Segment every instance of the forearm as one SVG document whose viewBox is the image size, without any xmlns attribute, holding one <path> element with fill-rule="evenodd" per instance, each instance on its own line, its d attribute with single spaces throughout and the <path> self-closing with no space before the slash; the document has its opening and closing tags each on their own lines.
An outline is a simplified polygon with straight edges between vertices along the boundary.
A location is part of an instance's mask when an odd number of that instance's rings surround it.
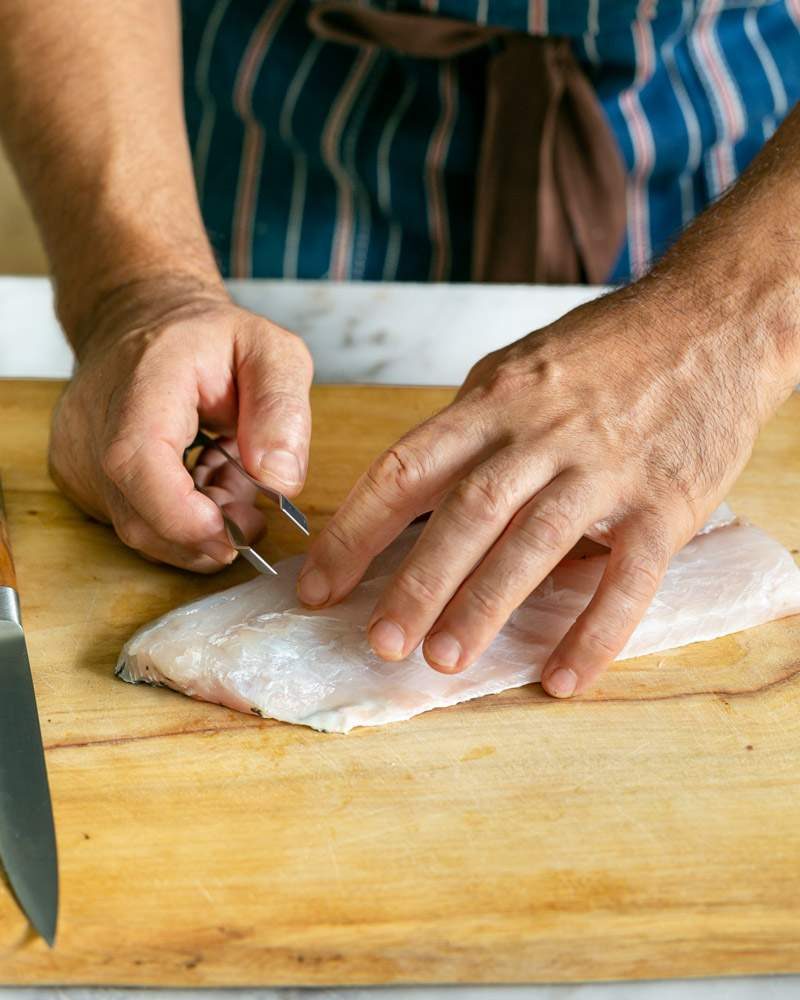
<svg viewBox="0 0 800 1000">
<path fill-rule="evenodd" d="M 27 0 L 4 0 L 0 18 L 0 129 L 37 220 L 51 263 L 60 318 L 73 344 L 79 349 L 91 323 L 90 318 L 119 288 L 132 287 L 157 275 L 171 275 L 173 280 L 211 289 L 221 288 L 221 280 L 204 230 L 196 198 L 182 108 L 179 10 L 175 0 L 128 0 L 98 4 L 95 0 L 63 0 L 58 4 L 32 4 Z"/>
<path fill-rule="evenodd" d="M 694 222 L 644 282 L 658 288 L 666 309 L 681 307 L 688 326 L 702 339 L 703 327 L 720 337 L 719 317 L 724 318 L 723 331 L 737 363 L 751 367 L 755 378 L 766 382 L 765 405 L 781 400 L 800 379 L 800 168 L 800 109 L 798 105 L 728 193 Z M 712 313 L 716 322 L 705 322 Z"/>
</svg>

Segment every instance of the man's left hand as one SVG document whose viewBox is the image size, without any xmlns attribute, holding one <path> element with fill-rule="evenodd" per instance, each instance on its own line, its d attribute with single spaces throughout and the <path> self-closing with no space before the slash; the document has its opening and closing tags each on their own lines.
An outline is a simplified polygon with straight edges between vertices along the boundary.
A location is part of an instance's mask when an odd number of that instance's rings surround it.
<svg viewBox="0 0 800 1000">
<path fill-rule="evenodd" d="M 358 583 L 370 561 L 422 512 L 433 511 L 420 537 L 380 598 L 369 623 L 370 646 L 385 660 L 402 660 L 421 643 L 427 663 L 445 673 L 462 671 L 480 656 L 512 613 L 584 535 L 610 548 L 607 568 L 592 601 L 552 653 L 542 673 L 546 691 L 561 698 L 583 691 L 618 655 L 653 598 L 672 555 L 689 540 L 728 491 L 747 460 L 760 427 L 791 389 L 792 382 L 778 368 L 765 323 L 766 306 L 752 298 L 750 317 L 743 314 L 743 303 L 720 283 L 716 297 L 705 292 L 700 274 L 655 276 L 576 309 L 557 322 L 487 356 L 474 367 L 453 403 L 399 440 L 373 463 L 311 548 L 298 585 L 301 599 L 314 608 L 339 601 Z"/>
</svg>

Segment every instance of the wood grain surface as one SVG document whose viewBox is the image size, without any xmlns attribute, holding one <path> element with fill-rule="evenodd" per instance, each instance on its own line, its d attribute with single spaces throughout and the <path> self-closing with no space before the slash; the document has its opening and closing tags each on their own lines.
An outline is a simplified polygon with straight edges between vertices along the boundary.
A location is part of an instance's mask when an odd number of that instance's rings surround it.
<svg viewBox="0 0 800 1000">
<path fill-rule="evenodd" d="M 7 587 L 16 588 L 16 576 L 8 531 L 7 515 L 6 515 L 2 485 L 2 476 L 0 476 L 0 587 Z"/>
<path fill-rule="evenodd" d="M 0 382 L 0 455 L 26 629 L 49 765 L 60 851 L 63 902 L 57 947 L 51 952 L 31 933 L 0 880 L 0 983 L 203 985 L 544 981 L 800 971 L 800 618 L 789 619 L 720 640 L 621 663 L 590 695 L 570 703 L 549 700 L 536 685 L 343 737 L 256 719 L 157 689 L 125 686 L 112 676 L 117 652 L 135 628 L 177 604 L 252 576 L 246 564 L 208 580 L 147 563 L 122 547 L 107 527 L 88 521 L 58 494 L 45 473 L 48 414 L 60 388 L 56 383 Z M 450 390 L 324 387 L 313 390 L 315 433 L 309 483 L 300 504 L 319 529 L 368 460 L 397 435 L 450 399 Z M 800 543 L 800 398 L 794 397 L 769 426 L 733 494 L 733 504 L 797 553 Z M 304 541 L 272 510 L 264 553 L 273 558 L 299 550 Z"/>
</svg>

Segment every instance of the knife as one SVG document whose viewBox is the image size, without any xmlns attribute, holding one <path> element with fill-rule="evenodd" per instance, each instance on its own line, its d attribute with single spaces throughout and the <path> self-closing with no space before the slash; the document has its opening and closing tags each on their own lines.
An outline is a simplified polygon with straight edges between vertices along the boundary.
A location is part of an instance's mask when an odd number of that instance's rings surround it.
<svg viewBox="0 0 800 1000">
<path fill-rule="evenodd" d="M 21 623 L 15 571 L 9 542 L 2 489 L 0 481 L 0 860 L 18 903 L 36 930 L 52 948 L 55 939 L 58 907 L 58 861 L 51 801 L 38 715 L 26 646 Z"/>
</svg>

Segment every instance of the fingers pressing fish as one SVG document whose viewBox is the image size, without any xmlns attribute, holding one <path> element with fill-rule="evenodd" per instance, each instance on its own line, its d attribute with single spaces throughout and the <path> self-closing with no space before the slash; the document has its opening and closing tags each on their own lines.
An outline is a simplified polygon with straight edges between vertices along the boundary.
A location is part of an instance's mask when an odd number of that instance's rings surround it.
<svg viewBox="0 0 800 1000">
<path fill-rule="evenodd" d="M 364 629 L 378 595 L 419 534 L 422 526 L 412 526 L 375 560 L 363 582 L 340 605 L 312 612 L 297 602 L 295 587 L 302 556 L 279 563 L 279 577 L 262 577 L 174 610 L 137 632 L 123 648 L 116 670 L 122 680 L 164 685 L 195 698 L 224 705 L 240 711 L 333 732 L 403 720 L 420 713 L 537 681 L 550 653 L 592 597 L 607 562 L 605 553 L 565 559 L 515 612 L 485 654 L 462 674 L 444 675 L 429 668 L 418 651 L 402 663 L 385 663 L 371 652 Z M 800 612 L 800 571 L 788 551 L 758 528 L 740 520 L 725 506 L 719 508 L 698 535 L 674 557 L 653 603 L 618 659 L 624 659 L 714 638 Z"/>
</svg>

